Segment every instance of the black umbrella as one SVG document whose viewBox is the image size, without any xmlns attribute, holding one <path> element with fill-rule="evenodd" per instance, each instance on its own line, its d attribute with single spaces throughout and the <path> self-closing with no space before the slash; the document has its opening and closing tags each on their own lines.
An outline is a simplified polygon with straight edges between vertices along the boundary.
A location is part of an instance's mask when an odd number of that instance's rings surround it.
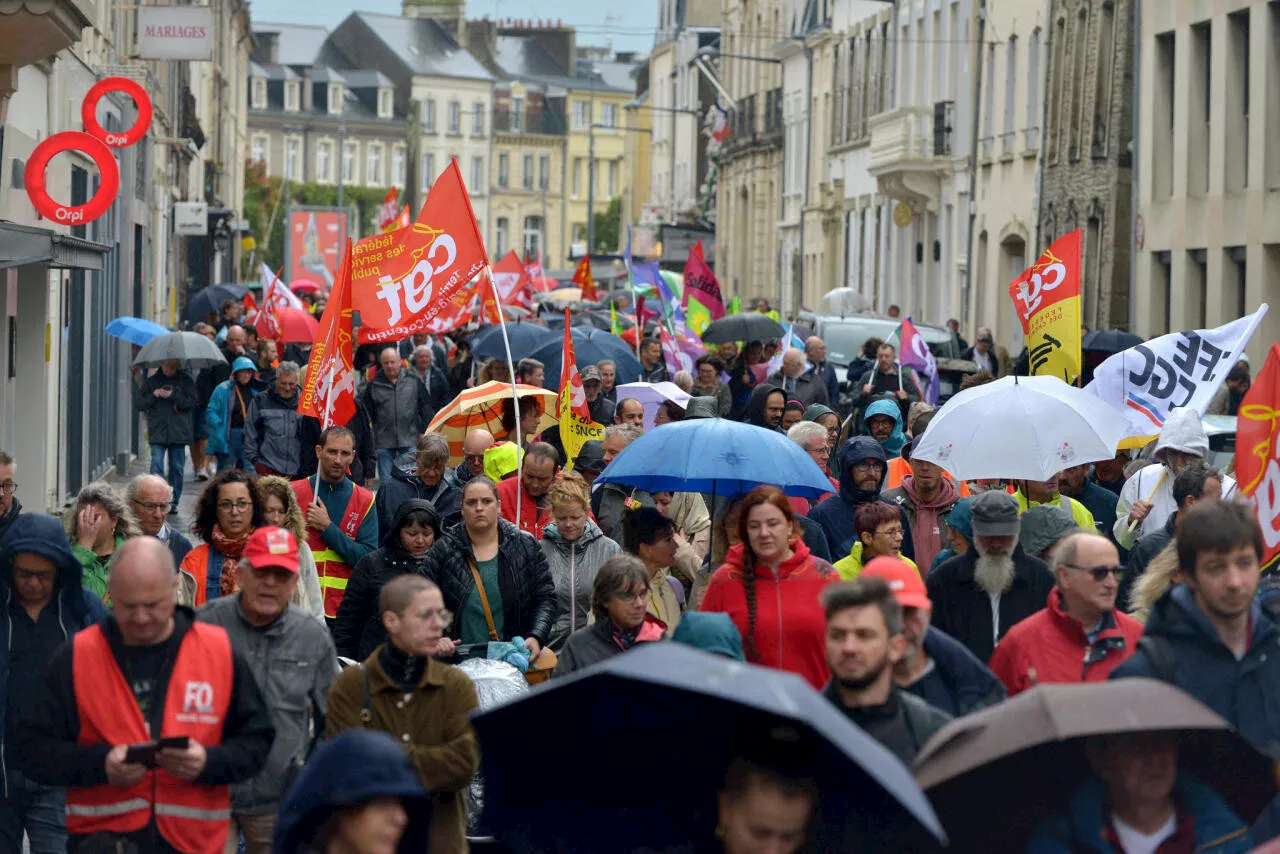
<svg viewBox="0 0 1280 854">
<path fill-rule="evenodd" d="M 708 325 L 702 336 L 703 344 L 717 344 L 732 341 L 757 341 L 780 340 L 785 337 L 786 331 L 782 325 L 765 315 L 755 312 L 743 312 L 719 319 Z"/>
<path fill-rule="evenodd" d="M 1143 339 L 1137 335 L 1119 330 L 1099 330 L 1090 332 L 1084 336 L 1081 342 L 1082 350 L 1113 354 L 1136 346 L 1143 343 Z"/>
<path fill-rule="evenodd" d="M 549 341 L 557 339 L 557 334 L 546 327 L 528 322 L 516 321 L 505 326 L 513 360 L 519 360 Z M 506 346 L 502 336 L 502 327 L 496 324 L 482 329 L 469 339 L 472 349 L 473 358 L 482 359 L 493 358 L 506 360 Z"/>
<path fill-rule="evenodd" d="M 789 770 L 813 778 L 820 796 L 810 851 L 929 851 L 946 837 L 931 807 L 902 764 L 797 675 L 707 654 L 678 644 L 650 643 L 475 716 L 473 721 L 481 742 L 482 772 L 486 785 L 485 824 L 500 841 L 521 852 L 670 850 L 693 843 L 714 842 L 717 796 L 732 760 L 783 740 L 790 745 Z"/>
<path fill-rule="evenodd" d="M 222 306 L 227 300 L 240 301 L 247 291 L 246 287 L 232 283 L 224 283 L 209 286 L 192 295 L 188 299 L 184 313 L 184 318 L 192 322 L 202 321 L 210 314 L 219 314 Z"/>
</svg>

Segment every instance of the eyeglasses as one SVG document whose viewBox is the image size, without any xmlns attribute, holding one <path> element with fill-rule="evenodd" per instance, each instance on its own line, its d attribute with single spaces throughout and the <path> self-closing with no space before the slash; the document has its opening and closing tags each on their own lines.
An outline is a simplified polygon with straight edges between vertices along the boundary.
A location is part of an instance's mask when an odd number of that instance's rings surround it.
<svg viewBox="0 0 1280 854">
<path fill-rule="evenodd" d="M 24 581 L 29 580 L 44 583 L 49 583 L 53 581 L 55 576 L 55 571 L 31 571 L 19 568 L 15 568 L 15 575 L 19 581 Z"/>
<path fill-rule="evenodd" d="M 831 454 L 831 448 L 825 444 L 817 449 L 813 448 L 809 449 L 808 453 L 814 455 L 825 458 L 829 458 Z"/>
<path fill-rule="evenodd" d="M 904 529 L 900 526 L 890 528 L 877 530 L 874 535 L 881 536 L 887 536 L 893 538 L 901 539 L 905 536 Z"/>
<path fill-rule="evenodd" d="M 219 501 L 217 504 L 217 509 L 226 512 L 243 512 L 249 510 L 252 506 L 252 502 L 248 500 L 231 501 Z"/>
<path fill-rule="evenodd" d="M 856 471 L 861 472 L 868 472 L 873 470 L 880 471 L 885 471 L 885 465 L 877 461 L 869 460 L 865 460 L 854 463 L 852 468 Z"/>
<path fill-rule="evenodd" d="M 158 503 L 145 503 L 134 499 L 133 503 L 139 508 L 148 513 L 155 513 L 167 510 L 170 505 L 166 502 Z"/>
<path fill-rule="evenodd" d="M 444 608 L 443 610 L 427 612 L 424 616 L 424 620 L 429 621 L 435 619 L 439 621 L 443 629 L 447 630 L 452 624 L 454 617 L 453 613 Z"/>
<path fill-rule="evenodd" d="M 1120 566 L 1098 567 L 1087 567 L 1081 566 L 1071 563 L 1064 563 L 1063 565 L 1068 567 L 1089 573 L 1095 582 L 1101 583 L 1106 579 L 1108 575 L 1114 575 L 1117 579 L 1121 578 L 1124 573 L 1124 568 Z"/>
<path fill-rule="evenodd" d="M 616 598 L 622 602 L 628 604 L 640 599 L 648 599 L 651 591 L 647 589 L 640 592 L 629 592 L 616 594 Z"/>
<path fill-rule="evenodd" d="M 11 494 L 15 491 L 18 485 L 16 482 L 9 481 L 9 482 L 0 483 L 0 493 Z"/>
</svg>

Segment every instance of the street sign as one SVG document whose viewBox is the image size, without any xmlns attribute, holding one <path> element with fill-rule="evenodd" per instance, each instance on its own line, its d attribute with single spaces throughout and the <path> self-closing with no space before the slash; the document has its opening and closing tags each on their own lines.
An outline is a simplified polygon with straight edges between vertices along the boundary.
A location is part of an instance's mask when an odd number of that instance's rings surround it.
<svg viewBox="0 0 1280 854">
<path fill-rule="evenodd" d="M 138 10 L 138 58 L 149 60 L 177 60 L 206 61 L 212 58 L 213 29 L 212 8 L 208 6 L 140 6 Z"/>
<path fill-rule="evenodd" d="M 198 202 L 179 202 L 174 204 L 174 233 L 183 236 L 208 236 L 208 207 L 206 203 Z"/>
</svg>

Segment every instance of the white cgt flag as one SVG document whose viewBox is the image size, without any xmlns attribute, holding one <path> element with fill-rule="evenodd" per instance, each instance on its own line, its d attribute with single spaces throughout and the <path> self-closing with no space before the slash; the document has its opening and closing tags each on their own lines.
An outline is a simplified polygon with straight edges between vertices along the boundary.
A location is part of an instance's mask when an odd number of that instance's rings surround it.
<svg viewBox="0 0 1280 854">
<path fill-rule="evenodd" d="M 1094 379 L 1085 389 L 1125 414 L 1130 426 L 1129 436 L 1151 436 L 1159 433 L 1171 411 L 1178 408 L 1194 408 L 1202 416 L 1269 308 L 1264 302 L 1256 312 L 1215 328 L 1166 334 L 1109 357 L 1094 371 Z"/>
<path fill-rule="evenodd" d="M 297 295 L 292 292 L 270 269 L 264 261 L 262 265 L 261 279 L 263 298 L 262 306 L 265 308 L 268 304 L 274 304 L 277 308 L 287 307 L 305 310 L 305 306 Z"/>
</svg>

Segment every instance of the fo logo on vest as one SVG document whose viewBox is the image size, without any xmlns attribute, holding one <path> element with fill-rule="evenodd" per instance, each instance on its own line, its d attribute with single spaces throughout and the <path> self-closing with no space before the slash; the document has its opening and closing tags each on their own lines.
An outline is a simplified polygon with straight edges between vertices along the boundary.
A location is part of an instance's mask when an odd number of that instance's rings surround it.
<svg viewBox="0 0 1280 854">
<path fill-rule="evenodd" d="M 221 721 L 215 711 L 214 702 L 214 692 L 211 684 L 206 682 L 188 681 L 185 686 L 182 712 L 176 716 L 177 721 L 186 723 L 219 724 Z"/>
</svg>

